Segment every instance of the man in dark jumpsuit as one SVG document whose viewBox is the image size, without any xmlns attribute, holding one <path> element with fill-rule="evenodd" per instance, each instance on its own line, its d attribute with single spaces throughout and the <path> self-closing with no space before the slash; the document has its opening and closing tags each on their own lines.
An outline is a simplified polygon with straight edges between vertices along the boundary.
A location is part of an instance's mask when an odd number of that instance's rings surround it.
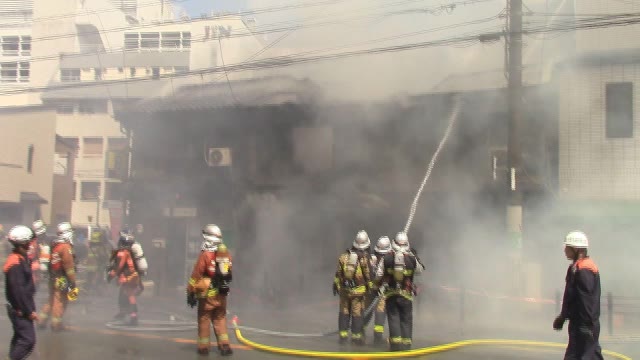
<svg viewBox="0 0 640 360">
<path fill-rule="evenodd" d="M 35 287 L 30 261 L 26 255 L 34 235 L 31 229 L 25 226 L 19 225 L 11 229 L 8 236 L 8 240 L 13 246 L 13 250 L 8 256 L 3 269 L 5 276 L 5 288 L 8 316 L 12 324 L 14 334 L 10 342 L 9 359 L 14 360 L 26 359 L 34 349 L 36 341 L 34 321 L 38 320 L 34 301 Z"/>
<path fill-rule="evenodd" d="M 599 321 L 601 289 L 599 272 L 597 266 L 587 255 L 588 245 L 588 239 L 582 231 L 572 231 L 565 237 L 565 255 L 572 263 L 567 270 L 566 281 L 561 313 L 556 318 L 553 323 L 553 329 L 562 330 L 565 321 L 569 319 L 569 340 L 564 359 L 569 360 L 580 360 L 603 359 L 599 342 L 600 325 Z"/>
<path fill-rule="evenodd" d="M 380 283 L 380 293 L 386 297 L 386 311 L 388 320 L 390 351 L 397 351 L 410 350 L 412 345 L 413 312 L 414 280 L 414 275 L 421 273 L 424 267 L 411 249 L 406 233 L 402 232 L 397 234 L 392 245 L 392 251 L 386 254 L 376 270 L 376 277 Z"/>
</svg>

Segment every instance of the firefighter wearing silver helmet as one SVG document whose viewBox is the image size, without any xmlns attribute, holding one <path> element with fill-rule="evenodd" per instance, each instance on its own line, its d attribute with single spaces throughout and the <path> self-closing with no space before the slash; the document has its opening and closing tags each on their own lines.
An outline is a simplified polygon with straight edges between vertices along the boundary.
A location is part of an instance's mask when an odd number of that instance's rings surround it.
<svg viewBox="0 0 640 360">
<path fill-rule="evenodd" d="M 384 344 L 384 323 L 386 319 L 386 310 L 385 312 L 386 303 L 385 298 L 381 297 L 375 309 L 374 318 L 374 344 L 379 345 Z M 386 236 L 382 236 L 378 240 L 373 250 L 373 253 L 371 257 L 371 264 L 372 274 L 375 274 L 375 270 L 383 260 L 384 256 L 392 250 L 390 238 Z M 374 282 L 374 290 L 380 290 L 376 287 Z M 376 291 L 374 296 L 378 296 L 377 291 Z"/>
<path fill-rule="evenodd" d="M 392 245 L 392 251 L 386 253 L 378 266 L 376 273 L 380 283 L 380 292 L 386 299 L 386 313 L 388 318 L 390 351 L 410 350 L 412 343 L 413 313 L 413 297 L 415 293 L 414 276 L 421 272 L 423 268 L 410 246 L 406 233 L 400 232 L 396 236 Z"/>
<path fill-rule="evenodd" d="M 346 343 L 349 337 L 349 324 L 351 321 L 351 339 L 354 344 L 359 345 L 364 345 L 364 311 L 365 297 L 368 292 L 373 287 L 370 264 L 370 256 L 368 251 L 370 246 L 370 240 L 366 231 L 362 230 L 357 233 L 353 242 L 352 247 L 342 254 L 339 257 L 333 285 L 333 293 L 340 296 L 339 309 L 339 340 L 341 344 Z"/>
<path fill-rule="evenodd" d="M 226 314 L 227 310 L 227 298 L 230 291 L 230 284 L 232 280 L 232 257 L 226 245 L 222 243 L 222 234 L 220 228 L 213 224 L 207 224 L 202 231 L 203 241 L 200 254 L 194 265 L 192 273 L 186 290 L 187 296 L 187 304 L 192 307 L 197 306 L 198 326 L 198 339 L 197 352 L 203 356 L 209 353 L 211 324 L 213 327 L 220 355 L 225 356 L 232 355 L 228 334 Z"/>
<path fill-rule="evenodd" d="M 66 309 L 68 301 L 73 301 L 77 299 L 79 290 L 76 286 L 76 272 L 75 259 L 72 245 L 73 243 L 73 229 L 70 223 L 66 222 L 61 222 L 57 228 L 57 237 L 53 242 L 51 252 L 51 260 L 49 270 L 49 298 L 47 303 L 43 306 L 42 311 L 39 316 L 41 320 L 39 324 L 39 328 L 46 328 L 48 321 L 51 320 L 51 329 L 54 331 L 61 331 L 67 329 L 62 323 L 62 319 Z"/>
<path fill-rule="evenodd" d="M 568 332 L 569 336 L 569 341 L 565 354 L 565 359 L 603 359 L 599 342 L 600 324 L 600 306 L 601 288 L 599 271 L 597 265 L 588 255 L 589 240 L 583 231 L 572 231 L 564 239 L 564 251 L 566 258 L 572 262 L 567 271 L 565 288 L 561 312 L 553 322 L 553 328 L 558 331 L 562 330 L 565 321 L 569 320 Z"/>
</svg>

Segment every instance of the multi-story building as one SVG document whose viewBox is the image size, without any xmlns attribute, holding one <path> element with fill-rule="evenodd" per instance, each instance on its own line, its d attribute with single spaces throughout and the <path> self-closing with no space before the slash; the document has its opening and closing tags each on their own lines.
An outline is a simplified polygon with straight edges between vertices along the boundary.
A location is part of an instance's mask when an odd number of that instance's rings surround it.
<svg viewBox="0 0 640 360">
<path fill-rule="evenodd" d="M 191 19 L 183 15 L 178 18 L 169 0 L 56 0 L 0 0 L 0 13 L 9 12 L 15 20 L 2 19 L 9 25 L 0 29 L 3 52 L 1 56 L 1 91 L 6 91 L 0 99 L 1 106 L 14 106 L 18 104 L 43 104 L 57 109 L 56 130 L 65 142 L 77 146 L 78 154 L 74 176 L 74 189 L 71 221 L 76 225 L 99 224 L 106 227 L 112 224 L 111 216 L 120 213 L 123 196 L 123 180 L 127 175 L 129 141 L 114 116 L 119 104 L 172 91 L 184 84 L 192 82 L 215 81 L 214 75 L 187 76 L 190 72 L 242 61 L 260 49 L 260 44 L 251 33 L 249 23 L 237 16 L 215 16 Z M 22 92 L 7 97 L 7 90 L 27 87 L 44 91 Z"/>
</svg>

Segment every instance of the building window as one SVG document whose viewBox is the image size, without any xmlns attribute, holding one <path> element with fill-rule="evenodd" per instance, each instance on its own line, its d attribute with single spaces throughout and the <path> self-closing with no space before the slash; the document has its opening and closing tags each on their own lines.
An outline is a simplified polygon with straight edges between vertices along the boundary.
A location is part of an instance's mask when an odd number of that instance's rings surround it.
<svg viewBox="0 0 640 360">
<path fill-rule="evenodd" d="M 86 157 L 95 157 L 102 156 L 103 150 L 103 138 L 84 138 L 83 151 L 83 155 Z"/>
<path fill-rule="evenodd" d="M 63 82 L 71 82 L 80 81 L 81 77 L 80 73 L 80 69 L 61 69 L 60 81 Z"/>
<path fill-rule="evenodd" d="M 106 178 L 119 179 L 126 179 L 128 172 L 128 162 L 129 154 L 128 150 L 129 148 L 128 139 L 124 138 L 109 138 L 107 150 L 106 173 Z"/>
<path fill-rule="evenodd" d="M 140 46 L 139 42 L 140 38 L 140 34 L 138 33 L 125 33 L 125 41 L 124 39 L 125 45 L 125 49 L 128 50 L 138 50 Z"/>
<path fill-rule="evenodd" d="M 131 67 L 130 70 L 130 76 L 131 78 L 135 78 L 136 76 L 136 69 L 135 67 Z"/>
<path fill-rule="evenodd" d="M 20 48 L 20 36 L 2 36 L 2 52 L 3 56 L 18 56 Z"/>
<path fill-rule="evenodd" d="M 100 182 L 91 182 L 87 181 L 85 182 L 81 182 L 81 193 L 80 200 L 87 201 L 98 200 L 100 193 Z"/>
<path fill-rule="evenodd" d="M 606 138 L 629 138 L 633 137 L 633 84 L 630 82 L 622 82 L 620 83 L 610 83 L 606 84 Z"/>
<path fill-rule="evenodd" d="M 76 196 L 77 186 L 77 182 L 75 181 L 73 181 L 72 186 L 72 201 L 78 200 L 77 199 L 77 194 Z"/>
<path fill-rule="evenodd" d="M 163 49 L 180 49 L 181 45 L 181 33 L 179 32 L 165 32 L 163 33 L 162 34 L 162 40 L 161 45 Z"/>
<path fill-rule="evenodd" d="M 30 72 L 30 66 L 29 62 L 2 62 L 0 65 L 0 81 L 10 83 L 15 82 L 29 82 Z"/>
<path fill-rule="evenodd" d="M 174 69 L 175 73 L 185 73 L 189 71 L 189 67 L 185 66 L 175 66 Z"/>
<path fill-rule="evenodd" d="M 31 54 L 31 36 L 21 36 L 20 49 L 20 55 L 23 56 L 30 56 Z"/>
<path fill-rule="evenodd" d="M 29 145 L 28 149 L 27 160 L 27 164 L 26 168 L 28 173 L 32 173 L 33 171 L 34 150 L 34 146 L 33 145 Z"/>
<path fill-rule="evenodd" d="M 159 49 L 160 47 L 160 33 L 140 33 L 140 48 L 143 49 Z"/>
<path fill-rule="evenodd" d="M 152 70 L 152 78 L 155 79 L 159 79 L 160 77 L 160 68 L 158 67 L 153 67 Z"/>
<path fill-rule="evenodd" d="M 185 48 L 190 48 L 191 46 L 191 33 L 189 32 L 182 32 L 182 47 Z"/>
<path fill-rule="evenodd" d="M 122 183 L 112 182 L 106 182 L 105 185 L 105 200 L 122 200 L 123 198 L 124 192 L 124 188 Z"/>
<path fill-rule="evenodd" d="M 103 72 L 102 69 L 100 69 L 96 68 L 95 70 L 94 68 L 94 79 L 95 81 L 99 81 L 102 80 L 102 76 Z"/>
</svg>

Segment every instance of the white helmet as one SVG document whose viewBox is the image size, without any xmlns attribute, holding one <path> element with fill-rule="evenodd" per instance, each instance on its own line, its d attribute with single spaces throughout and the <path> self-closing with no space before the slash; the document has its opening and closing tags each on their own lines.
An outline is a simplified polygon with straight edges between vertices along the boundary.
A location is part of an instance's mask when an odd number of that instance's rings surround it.
<svg viewBox="0 0 640 360">
<path fill-rule="evenodd" d="M 73 244 L 73 240 L 74 234 L 73 229 L 70 223 L 68 222 L 63 222 L 57 225 L 57 233 L 59 241 L 68 242 L 72 244 Z"/>
<path fill-rule="evenodd" d="M 353 243 L 353 247 L 358 250 L 364 250 L 370 247 L 370 240 L 368 235 L 366 231 L 362 230 L 360 230 L 357 234 L 355 239 Z"/>
<path fill-rule="evenodd" d="M 374 249 L 375 252 L 381 254 L 385 254 L 391 251 L 391 243 L 389 237 L 385 236 L 381 236 L 378 240 L 376 245 Z"/>
<path fill-rule="evenodd" d="M 26 244 L 30 242 L 33 239 L 34 235 L 33 231 L 29 227 L 21 225 L 18 225 L 11 228 L 7 237 L 8 241 L 15 246 Z"/>
<path fill-rule="evenodd" d="M 201 250 L 206 251 L 215 251 L 218 245 L 222 243 L 222 234 L 220 229 L 217 225 L 213 224 L 209 224 L 204 227 L 202 231 L 203 241 L 201 248 Z"/>
<path fill-rule="evenodd" d="M 564 241 L 564 245 L 567 246 L 579 249 L 587 249 L 589 245 L 588 239 L 585 233 L 581 231 L 572 231 L 566 236 Z"/>
<path fill-rule="evenodd" d="M 404 232 L 398 232 L 395 237 L 394 242 L 392 246 L 395 251 L 407 252 L 410 251 L 410 246 L 407 234 Z"/>
<path fill-rule="evenodd" d="M 34 232 L 37 236 L 40 236 L 46 233 L 47 228 L 43 221 L 41 220 L 37 220 L 32 223 L 32 228 Z"/>
</svg>

